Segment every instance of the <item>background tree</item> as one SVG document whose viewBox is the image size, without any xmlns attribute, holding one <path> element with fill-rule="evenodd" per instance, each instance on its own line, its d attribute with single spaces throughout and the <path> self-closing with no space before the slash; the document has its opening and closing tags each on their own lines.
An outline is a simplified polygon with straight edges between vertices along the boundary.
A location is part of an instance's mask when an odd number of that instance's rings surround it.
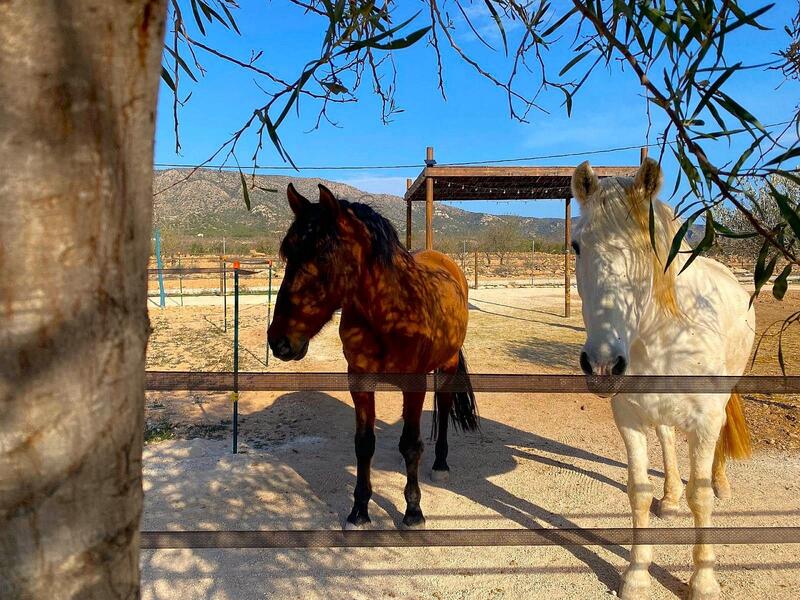
<svg viewBox="0 0 800 600">
<path fill-rule="evenodd" d="M 756 179 L 739 183 L 741 203 L 771 229 L 778 228 L 783 220 L 783 216 L 772 198 L 772 189 L 776 190 L 787 197 L 790 203 L 795 206 L 800 202 L 800 186 L 796 181 L 777 175 L 771 175 L 766 180 Z M 763 243 L 761 239 L 754 235 L 743 237 L 729 236 L 718 241 L 722 252 L 748 259 L 750 264 L 757 259 Z M 711 209 L 717 226 L 735 232 L 747 231 L 749 224 L 744 214 L 730 205 L 720 204 Z M 787 232 L 785 236 L 789 244 L 793 246 L 797 243 L 793 232 Z"/>
<path fill-rule="evenodd" d="M 480 235 L 478 243 L 480 249 L 486 257 L 487 265 L 491 265 L 491 258 L 494 254 L 498 259 L 501 266 L 504 264 L 506 257 L 509 252 L 519 251 L 521 245 L 522 235 L 520 229 L 519 224 L 516 220 L 504 219 L 497 219 L 485 228 Z"/>
</svg>

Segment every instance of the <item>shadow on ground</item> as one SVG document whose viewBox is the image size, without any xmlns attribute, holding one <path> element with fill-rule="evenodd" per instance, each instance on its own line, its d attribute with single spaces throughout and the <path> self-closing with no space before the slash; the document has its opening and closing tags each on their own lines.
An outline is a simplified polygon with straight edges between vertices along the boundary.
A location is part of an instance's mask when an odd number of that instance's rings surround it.
<svg viewBox="0 0 800 600">
<path fill-rule="evenodd" d="M 303 392 L 283 395 L 267 408 L 241 417 L 240 435 L 252 452 L 247 457 L 208 453 L 180 443 L 176 450 L 149 447 L 165 468 L 147 469 L 145 529 L 160 529 L 174 526 L 184 529 L 332 529 L 340 527 L 350 507 L 355 478 L 352 439 L 354 408 L 328 394 Z M 484 418 L 480 434 L 451 435 L 449 462 L 455 476 L 440 486 L 525 528 L 578 526 L 575 522 L 535 504 L 535 487 L 524 497 L 493 483 L 491 479 L 515 469 L 519 460 L 528 460 L 589 477 L 615 494 L 624 493 L 624 485 L 598 471 L 559 460 L 558 456 L 625 470 L 622 462 Z M 168 598 L 176 579 L 201 578 L 206 582 L 201 595 L 237 598 L 246 596 L 241 577 L 214 576 L 217 569 L 253 571 L 236 563 L 269 558 L 258 581 L 259 598 L 286 592 L 286 580 L 293 572 L 305 582 L 304 593 L 327 594 L 326 572 L 349 571 L 348 587 L 353 595 L 374 592 L 369 560 L 354 564 L 347 556 L 369 557 L 371 551 L 406 556 L 401 549 L 333 552 L 299 550 L 281 551 L 194 551 L 195 565 L 182 571 L 172 568 L 171 552 L 143 552 L 146 598 Z M 403 423 L 376 422 L 377 445 L 372 473 L 403 471 L 397 446 Z M 379 527 L 381 510 L 388 516 L 387 528 L 400 523 L 404 508 L 402 489 L 383 489 L 374 481 L 372 517 Z M 618 570 L 590 547 L 565 547 L 611 591 L 619 588 Z M 651 574 L 675 594 L 683 594 L 686 584 L 655 564 Z M 426 481 L 434 454 L 429 442 L 421 470 Z M 629 550 L 616 546 L 604 549 L 627 560 Z M 422 509 L 431 514 L 443 512 L 427 502 L 423 491 Z M 536 573 L 536 566 L 525 568 L 525 572 Z"/>
</svg>

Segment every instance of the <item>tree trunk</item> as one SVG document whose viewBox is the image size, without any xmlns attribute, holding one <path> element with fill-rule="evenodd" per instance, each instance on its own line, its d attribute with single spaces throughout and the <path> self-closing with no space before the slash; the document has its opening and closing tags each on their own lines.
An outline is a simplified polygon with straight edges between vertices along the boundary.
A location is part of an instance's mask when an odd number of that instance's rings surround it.
<svg viewBox="0 0 800 600">
<path fill-rule="evenodd" d="M 139 525 L 142 506 L 141 464 L 144 364 L 148 325 L 146 306 L 146 268 L 150 245 L 154 118 L 165 12 L 165 0 L 0 0 L 0 234 L 0 568 L 0 597 L 5 598 L 134 598 L 138 596 Z"/>
</svg>

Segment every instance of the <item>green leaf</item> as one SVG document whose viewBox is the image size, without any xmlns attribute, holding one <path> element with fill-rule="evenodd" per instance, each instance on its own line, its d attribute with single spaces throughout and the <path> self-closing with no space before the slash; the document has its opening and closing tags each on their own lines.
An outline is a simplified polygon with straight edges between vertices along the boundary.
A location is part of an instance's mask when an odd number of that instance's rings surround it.
<svg viewBox="0 0 800 600">
<path fill-rule="evenodd" d="M 243 172 L 239 168 L 239 172 L 241 180 L 244 201 L 247 209 L 249 211 L 251 210 L 251 206 L 249 193 Z"/>
<path fill-rule="evenodd" d="M 559 73 L 559 76 L 563 76 L 567 72 L 574 66 L 589 54 L 591 53 L 591 50 L 587 50 L 582 52 L 576 56 L 565 65 Z"/>
<path fill-rule="evenodd" d="M 800 239 L 800 217 L 797 213 L 796 208 L 791 206 L 789 198 L 778 190 L 771 181 L 767 180 L 772 196 L 775 200 L 783 217 L 792 229 L 796 238 Z"/>
<path fill-rule="evenodd" d="M 322 82 L 322 85 L 328 89 L 333 94 L 337 95 L 348 92 L 348 88 L 337 82 Z"/>
<path fill-rule="evenodd" d="M 654 203 L 652 197 L 649 202 L 648 226 L 649 230 L 649 234 L 651 246 L 654 252 L 659 260 L 658 251 L 656 246 L 655 233 L 655 224 Z"/>
<path fill-rule="evenodd" d="M 419 15 L 421 11 L 417 11 L 414 15 L 402 23 L 375 36 L 354 42 L 336 53 L 335 56 L 351 53 L 366 47 L 373 47 L 376 43 L 388 38 L 409 24 Z"/>
<path fill-rule="evenodd" d="M 226 14 L 231 25 L 237 34 L 241 35 L 241 33 L 234 18 L 224 2 L 222 2 L 221 5 L 223 10 Z"/>
<path fill-rule="evenodd" d="M 572 95 L 569 91 L 564 88 L 559 88 L 565 96 L 565 105 L 568 117 L 572 116 L 571 115 L 572 105 L 573 100 L 572 99 Z"/>
<path fill-rule="evenodd" d="M 541 38 L 545 38 L 554 32 L 562 26 L 567 20 L 571 16 L 577 12 L 577 8 L 573 7 L 562 16 L 552 25 L 541 34 Z"/>
<path fill-rule="evenodd" d="M 377 44 L 371 45 L 371 47 L 383 50 L 392 50 L 403 49 L 411 46 L 424 36 L 431 28 L 431 26 L 427 26 L 411 33 L 405 37 L 394 40 L 386 44 Z"/>
<path fill-rule="evenodd" d="M 738 62 L 724 71 L 705 91 L 693 113 L 692 118 L 696 117 L 708 103 L 726 80 L 741 67 L 742 63 Z"/>
<path fill-rule="evenodd" d="M 712 222 L 717 233 L 723 237 L 735 239 L 745 239 L 759 236 L 758 232 L 737 232 L 729 228 L 723 224 L 716 221 Z"/>
<path fill-rule="evenodd" d="M 800 145 L 790 149 L 766 163 L 764 166 L 780 163 L 789 159 L 800 156 Z"/>
<path fill-rule="evenodd" d="M 791 263 L 788 263 L 774 281 L 772 291 L 773 296 L 778 300 L 782 300 L 783 299 L 788 288 L 788 277 L 792 269 Z"/>
<path fill-rule="evenodd" d="M 174 92 L 176 92 L 176 87 L 174 82 L 167 69 L 162 65 L 161 77 L 165 82 L 172 90 Z"/>
<path fill-rule="evenodd" d="M 713 245 L 715 238 L 715 232 L 713 224 L 713 218 L 709 209 L 708 211 L 707 209 L 705 218 L 706 219 L 704 236 L 700 243 L 693 249 L 689 258 L 681 269 L 680 273 L 683 273 L 693 262 L 699 256 L 710 249 Z"/>
<path fill-rule="evenodd" d="M 751 296 L 750 305 L 759 294 L 763 286 L 772 274 L 777 260 L 777 255 L 768 264 L 766 261 L 769 254 L 770 244 L 769 240 L 765 238 L 759 253 L 756 263 L 754 273 L 754 282 L 755 290 Z"/>
<path fill-rule="evenodd" d="M 676 233 L 672 241 L 668 257 L 664 269 L 666 271 L 677 256 L 681 248 L 684 239 L 689 229 L 699 215 L 706 209 L 703 207 L 694 213 L 684 222 Z"/>
<path fill-rule="evenodd" d="M 197 82 L 198 80 L 183 59 L 170 48 L 167 46 L 163 47 L 173 56 L 178 63 L 181 68 L 186 72 L 193 81 Z"/>
<path fill-rule="evenodd" d="M 205 29 L 197 7 L 198 0 L 191 0 L 191 5 L 195 20 L 196 23 L 202 34 L 205 36 Z"/>
<path fill-rule="evenodd" d="M 502 22 L 495 8 L 490 0 L 484 0 L 485 4 L 491 13 L 499 31 L 500 31 L 504 46 L 505 54 L 508 55 L 508 49 L 506 35 Z"/>
</svg>

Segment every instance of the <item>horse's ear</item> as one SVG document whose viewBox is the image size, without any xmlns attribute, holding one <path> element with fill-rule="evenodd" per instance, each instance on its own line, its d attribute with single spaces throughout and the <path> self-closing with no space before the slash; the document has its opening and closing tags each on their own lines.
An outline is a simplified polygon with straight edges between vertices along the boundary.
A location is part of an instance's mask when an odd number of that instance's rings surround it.
<svg viewBox="0 0 800 600">
<path fill-rule="evenodd" d="M 634 185 L 636 189 L 641 190 L 647 200 L 656 196 L 661 188 L 663 181 L 663 173 L 659 163 L 655 160 L 651 158 L 645 158 L 636 175 L 634 181 Z"/>
<path fill-rule="evenodd" d="M 599 186 L 598 179 L 594 173 L 588 161 L 583 161 L 575 170 L 572 176 L 571 183 L 572 192 L 574 196 L 581 204 L 585 204 L 588 199 L 596 192 Z"/>
<path fill-rule="evenodd" d="M 300 215 L 310 204 L 309 200 L 300 194 L 295 188 L 292 183 L 289 183 L 287 187 L 287 196 L 289 204 L 293 212 L 296 216 Z"/>
<path fill-rule="evenodd" d="M 331 215 L 335 217 L 339 215 L 341 208 L 339 201 L 327 187 L 321 184 L 318 184 L 319 190 L 319 200 L 321 205 L 326 208 Z"/>
</svg>

